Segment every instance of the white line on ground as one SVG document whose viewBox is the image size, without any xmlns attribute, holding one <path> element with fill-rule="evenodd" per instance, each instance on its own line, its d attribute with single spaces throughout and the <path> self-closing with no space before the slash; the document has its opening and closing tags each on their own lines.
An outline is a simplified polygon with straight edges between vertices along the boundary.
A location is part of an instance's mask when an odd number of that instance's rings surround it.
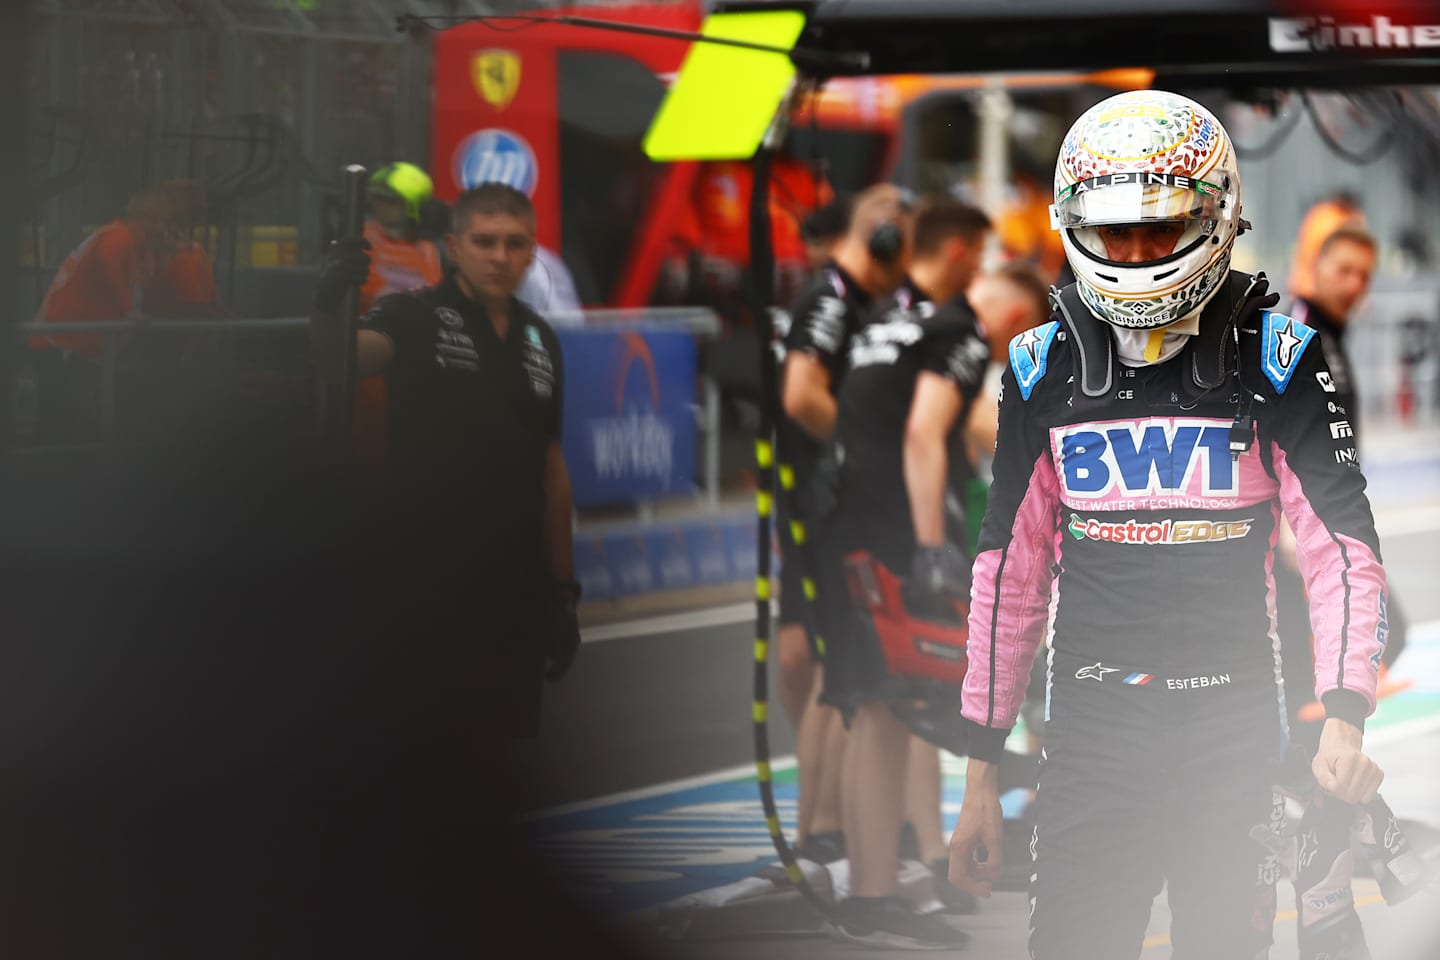
<svg viewBox="0 0 1440 960">
<path fill-rule="evenodd" d="M 703 774 L 637 789 L 534 812 L 525 819 L 538 820 L 656 796 L 735 780 L 753 775 L 756 769 L 753 762 Z M 794 755 L 790 754 L 772 758 L 770 762 L 772 773 L 792 769 L 796 763 Z"/>
<path fill-rule="evenodd" d="M 722 606 L 607 624 L 597 625 L 582 629 L 582 642 L 587 643 L 720 626 L 746 622 L 754 620 L 756 608 L 754 600 Z"/>
</svg>

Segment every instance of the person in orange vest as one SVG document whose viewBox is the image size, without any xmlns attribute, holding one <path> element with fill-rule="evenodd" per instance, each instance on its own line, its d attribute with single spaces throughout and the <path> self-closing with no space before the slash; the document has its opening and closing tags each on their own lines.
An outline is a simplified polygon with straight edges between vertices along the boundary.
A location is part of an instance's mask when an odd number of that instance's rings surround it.
<svg viewBox="0 0 1440 960">
<path fill-rule="evenodd" d="M 124 216 L 94 231 L 71 252 L 56 273 L 34 319 L 36 324 L 59 325 L 192 316 L 216 311 L 218 300 L 209 255 L 188 237 L 189 227 L 203 217 L 203 196 L 195 181 L 170 181 L 131 196 Z M 34 333 L 27 342 L 30 350 L 39 352 L 30 359 L 44 381 L 43 432 L 53 439 L 81 440 L 90 438 L 99 421 L 104 333 Z M 131 335 L 126 334 L 120 345 L 129 344 Z"/>
<path fill-rule="evenodd" d="M 364 226 L 364 237 L 369 247 L 370 269 L 360 292 L 359 310 L 362 315 L 382 296 L 438 283 L 444 274 L 437 245 L 420 235 L 423 212 L 433 195 L 433 180 L 418 166 L 400 161 L 378 169 L 371 177 L 368 190 L 369 216 Z M 357 382 L 352 423 L 352 444 L 356 455 L 366 466 L 377 467 L 385 456 L 385 420 L 389 393 L 384 375 L 376 375 Z"/>
<path fill-rule="evenodd" d="M 1341 191 L 1310 206 L 1298 229 L 1294 255 L 1288 280 L 1289 293 L 1296 298 L 1309 298 L 1314 294 L 1316 265 L 1322 247 L 1330 236 L 1342 228 L 1353 227 L 1364 229 L 1367 225 L 1366 219 L 1353 195 Z"/>
<path fill-rule="evenodd" d="M 145 307 L 145 293 L 159 276 L 161 265 L 171 251 L 173 240 L 171 203 L 164 193 L 156 188 L 131 197 L 124 216 L 94 231 L 65 259 L 55 276 L 35 317 L 36 324 L 52 324 L 119 321 L 138 317 Z M 103 335 L 97 333 L 64 335 L 36 333 L 29 340 L 30 349 L 58 349 L 97 361 L 103 348 Z"/>
<path fill-rule="evenodd" d="M 168 319 L 180 319 L 215 315 L 221 311 L 213 263 L 204 243 L 195 241 L 195 228 L 207 228 L 207 204 L 203 186 L 193 178 L 166 181 L 158 188 L 169 204 L 168 234 L 164 245 L 169 251 L 154 279 L 144 290 L 145 312 Z"/>
</svg>

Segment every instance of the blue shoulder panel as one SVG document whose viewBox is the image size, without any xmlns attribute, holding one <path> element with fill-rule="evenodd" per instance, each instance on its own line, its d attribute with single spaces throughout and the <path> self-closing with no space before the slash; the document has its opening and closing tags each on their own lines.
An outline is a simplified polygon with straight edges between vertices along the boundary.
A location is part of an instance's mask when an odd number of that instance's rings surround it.
<svg viewBox="0 0 1440 960">
<path fill-rule="evenodd" d="M 1261 323 L 1262 344 L 1261 348 L 1262 366 L 1265 374 L 1279 394 L 1284 393 L 1302 355 L 1315 334 L 1315 330 L 1289 316 L 1267 310 L 1262 312 Z"/>
<path fill-rule="evenodd" d="M 1010 362 L 1023 398 L 1028 401 L 1033 390 L 1046 373 L 1049 349 L 1060 327 L 1059 321 L 1051 321 L 1027 330 L 1013 338 L 1009 346 Z"/>
</svg>

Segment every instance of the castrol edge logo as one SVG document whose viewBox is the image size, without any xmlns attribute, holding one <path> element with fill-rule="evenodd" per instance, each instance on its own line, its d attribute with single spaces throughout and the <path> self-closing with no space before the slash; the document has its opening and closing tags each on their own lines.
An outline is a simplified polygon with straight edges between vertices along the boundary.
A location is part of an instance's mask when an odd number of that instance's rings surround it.
<svg viewBox="0 0 1440 960">
<path fill-rule="evenodd" d="M 1154 545 L 1227 541 L 1246 537 L 1251 530 L 1252 518 L 1224 521 L 1166 519 L 1155 521 L 1140 521 L 1132 518 L 1126 521 L 1106 522 L 1094 518 L 1084 519 L 1071 513 L 1067 530 L 1075 540 L 1090 540 L 1131 545 Z"/>
</svg>

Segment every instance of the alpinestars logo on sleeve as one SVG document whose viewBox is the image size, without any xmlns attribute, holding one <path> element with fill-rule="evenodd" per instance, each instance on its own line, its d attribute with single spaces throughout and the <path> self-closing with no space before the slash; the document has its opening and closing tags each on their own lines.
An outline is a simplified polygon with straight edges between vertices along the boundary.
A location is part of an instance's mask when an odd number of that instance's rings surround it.
<svg viewBox="0 0 1440 960">
<path fill-rule="evenodd" d="M 1037 353 L 1037 349 L 1041 341 L 1040 334 L 1036 328 L 1032 328 L 1023 332 L 1020 336 L 1017 346 L 1022 353 L 1028 366 L 1033 368 L 1039 365 L 1039 359 Z"/>
<path fill-rule="evenodd" d="M 1294 322 L 1292 318 L 1287 320 L 1286 324 L 1276 330 L 1277 342 L 1276 353 L 1278 362 L 1281 367 L 1289 367 L 1293 361 L 1295 348 L 1303 342 L 1301 337 L 1293 332 Z"/>
<path fill-rule="evenodd" d="M 1278 392 L 1283 394 L 1300 358 L 1309 342 L 1315 335 L 1315 330 L 1285 315 L 1266 311 L 1262 319 L 1262 363 L 1265 374 Z"/>
<path fill-rule="evenodd" d="M 1031 328 L 1016 336 L 1011 342 L 1009 351 L 1011 366 L 1024 399 L 1028 400 L 1034 387 L 1044 376 L 1047 368 L 1049 348 L 1059 329 L 1058 321 L 1051 321 L 1037 327 Z"/>
</svg>

